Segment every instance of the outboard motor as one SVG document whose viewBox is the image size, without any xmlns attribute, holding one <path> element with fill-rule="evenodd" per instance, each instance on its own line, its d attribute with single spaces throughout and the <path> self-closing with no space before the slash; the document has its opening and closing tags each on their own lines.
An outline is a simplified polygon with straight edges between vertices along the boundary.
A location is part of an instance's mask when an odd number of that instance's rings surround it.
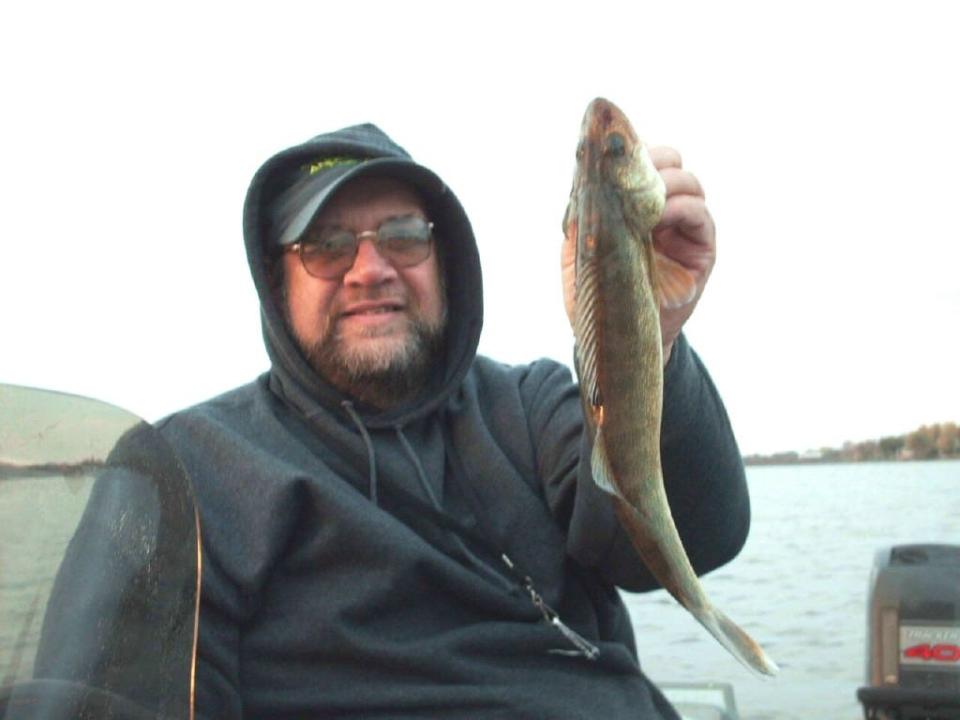
<svg viewBox="0 0 960 720">
<path fill-rule="evenodd" d="M 868 685 L 859 689 L 857 694 L 868 720 L 960 720 L 960 545 L 914 544 L 885 548 L 877 553 L 870 581 L 867 634 L 868 644 L 866 673 Z"/>
</svg>

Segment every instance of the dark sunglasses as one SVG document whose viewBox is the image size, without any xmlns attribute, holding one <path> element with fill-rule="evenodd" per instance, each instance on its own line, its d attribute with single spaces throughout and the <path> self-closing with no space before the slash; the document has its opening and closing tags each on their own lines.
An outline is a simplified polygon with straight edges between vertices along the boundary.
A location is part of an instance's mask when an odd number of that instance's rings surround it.
<svg viewBox="0 0 960 720">
<path fill-rule="evenodd" d="M 301 239 L 285 248 L 287 252 L 298 252 L 304 268 L 311 276 L 323 279 L 336 279 L 344 275 L 354 263 L 361 239 L 370 238 L 375 242 L 378 252 L 396 267 L 401 268 L 414 266 L 426 260 L 431 255 L 433 235 L 433 223 L 415 215 L 386 219 L 375 231 L 370 230 L 359 233 L 337 227 L 311 227 L 304 234 Z"/>
</svg>

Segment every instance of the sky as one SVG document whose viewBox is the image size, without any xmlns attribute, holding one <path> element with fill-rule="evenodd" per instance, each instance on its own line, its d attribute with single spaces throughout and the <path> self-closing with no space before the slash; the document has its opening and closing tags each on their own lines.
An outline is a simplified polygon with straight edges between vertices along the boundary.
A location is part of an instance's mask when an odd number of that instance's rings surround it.
<svg viewBox="0 0 960 720">
<path fill-rule="evenodd" d="M 478 239 L 484 271 L 485 320 L 480 352 L 514 364 L 548 356 L 570 364 L 573 338 L 562 309 L 559 275 L 560 225 L 569 192 L 580 120 L 590 99 L 602 95 L 619 104 L 648 143 L 674 145 L 703 185 L 718 229 L 718 263 L 686 332 L 723 395 L 744 454 L 816 448 L 910 431 L 925 423 L 959 421 L 960 208 L 956 21 L 948 3 L 688 2 L 475 3 L 419 2 L 50 3 L 10 4 L 0 14 L 3 107 L 0 140 L 0 300 L 3 312 L 0 382 L 45 387 L 104 399 L 152 420 L 246 382 L 267 369 L 255 297 L 242 246 L 241 214 L 246 186 L 259 165 L 274 153 L 314 135 L 358 122 L 375 122 L 446 181 L 468 210 Z"/>
</svg>

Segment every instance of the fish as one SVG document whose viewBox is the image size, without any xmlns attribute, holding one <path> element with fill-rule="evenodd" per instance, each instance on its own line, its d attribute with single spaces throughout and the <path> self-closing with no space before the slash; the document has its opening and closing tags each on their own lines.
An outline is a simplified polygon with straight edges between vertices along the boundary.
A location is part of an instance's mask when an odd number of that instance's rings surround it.
<svg viewBox="0 0 960 720">
<path fill-rule="evenodd" d="M 617 516 L 643 561 L 663 587 L 744 665 L 762 675 L 775 675 L 779 669 L 761 647 L 708 599 L 684 549 L 671 513 L 663 481 L 660 454 L 660 431 L 663 396 L 663 351 L 659 317 L 661 306 L 679 306 L 693 301 L 697 291 L 696 278 L 683 266 L 658 252 L 653 243 L 653 233 L 666 204 L 666 189 L 645 145 L 638 137 L 626 115 L 610 101 L 598 97 L 590 103 L 583 117 L 572 190 L 562 225 L 566 241 L 575 244 L 574 336 L 576 341 L 575 362 L 586 429 L 592 436 L 591 470 L 595 483 L 612 497 Z"/>
</svg>

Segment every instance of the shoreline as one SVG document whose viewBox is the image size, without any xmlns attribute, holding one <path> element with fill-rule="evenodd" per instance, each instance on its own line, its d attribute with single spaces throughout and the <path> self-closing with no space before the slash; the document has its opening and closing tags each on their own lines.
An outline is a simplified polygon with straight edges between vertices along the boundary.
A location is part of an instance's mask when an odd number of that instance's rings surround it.
<svg viewBox="0 0 960 720">
<path fill-rule="evenodd" d="M 885 464 L 904 463 L 931 463 L 943 461 L 953 461 L 960 460 L 960 455 L 931 458 L 865 458 L 853 459 L 837 457 L 806 458 L 794 453 L 784 453 L 771 456 L 743 456 L 744 466 L 751 467 L 775 465 L 779 466 L 786 465 L 813 465 L 881 463 Z M 782 457 L 792 454 L 798 455 L 794 458 Z"/>
</svg>

